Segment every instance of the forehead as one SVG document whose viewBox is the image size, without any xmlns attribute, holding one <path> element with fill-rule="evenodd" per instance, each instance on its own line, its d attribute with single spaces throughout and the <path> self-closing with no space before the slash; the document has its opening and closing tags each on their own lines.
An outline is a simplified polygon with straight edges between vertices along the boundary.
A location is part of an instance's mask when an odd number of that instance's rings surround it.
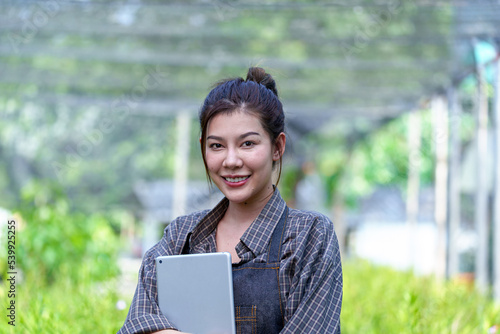
<svg viewBox="0 0 500 334">
<path fill-rule="evenodd" d="M 265 131 L 258 116 L 252 113 L 243 111 L 234 111 L 230 113 L 220 113 L 213 117 L 209 122 L 207 130 L 207 135 L 226 135 L 230 136 L 232 134 L 237 135 L 251 131 L 263 135 Z"/>
</svg>

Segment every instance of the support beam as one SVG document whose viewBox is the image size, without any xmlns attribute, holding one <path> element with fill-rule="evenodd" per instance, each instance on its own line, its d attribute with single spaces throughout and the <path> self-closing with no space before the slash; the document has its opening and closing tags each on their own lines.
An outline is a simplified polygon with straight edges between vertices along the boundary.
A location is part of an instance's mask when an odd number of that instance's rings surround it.
<svg viewBox="0 0 500 334">
<path fill-rule="evenodd" d="M 500 303 L 500 58 L 497 58 L 496 63 L 495 92 L 495 100 L 493 113 L 494 115 L 495 137 L 495 149 L 494 180 L 495 180 L 494 187 L 494 202 L 493 206 L 494 210 L 493 214 L 494 216 L 493 256 L 494 278 L 494 282 L 493 291 L 495 300 Z"/>
<path fill-rule="evenodd" d="M 334 196 L 333 203 L 332 214 L 334 218 L 334 222 L 335 232 L 337 236 L 338 241 L 341 254 L 342 258 L 346 258 L 351 250 L 346 248 L 346 243 L 347 231 L 345 218 L 345 199 L 341 190 L 337 190 Z"/>
<path fill-rule="evenodd" d="M 441 280 L 445 278 L 446 274 L 446 232 L 447 210 L 447 192 L 448 170 L 448 123 L 446 99 L 442 96 L 437 96 L 433 98 L 431 107 L 433 118 L 435 157 L 435 204 L 434 215 L 437 228 L 437 243 L 435 275 L 437 279 Z"/>
<path fill-rule="evenodd" d="M 189 113 L 181 111 L 177 117 L 177 137 L 176 142 L 177 146 L 176 150 L 175 161 L 174 179 L 172 211 L 172 219 L 182 215 L 186 214 L 187 202 L 188 175 L 189 167 L 189 150 L 190 146 L 189 144 L 191 124 L 191 118 Z"/>
<path fill-rule="evenodd" d="M 406 205 L 407 221 L 410 241 L 409 246 L 410 263 L 415 270 L 416 266 L 416 241 L 419 206 L 420 171 L 421 153 L 421 116 L 419 111 L 412 110 L 409 115 L 408 120 L 408 136 L 409 158 L 408 172 L 407 191 L 407 201 Z"/>
<path fill-rule="evenodd" d="M 187 113 L 191 113 L 192 117 L 196 117 L 201 103 L 200 100 L 192 99 L 164 98 L 148 98 L 143 101 L 134 108 L 127 108 L 131 103 L 130 99 L 109 95 L 104 97 L 92 96 L 83 96 L 75 94 L 60 95 L 51 93 L 44 93 L 29 97 L 22 96 L 16 97 L 23 102 L 32 102 L 43 107 L 52 107 L 53 104 L 62 105 L 71 109 L 92 107 L 107 113 L 112 117 L 122 117 L 135 116 L 142 117 L 146 116 L 151 117 L 170 117 L 177 114 L 179 109 Z M 328 115 L 338 118 L 352 118 L 359 117 L 370 121 L 388 117 L 393 118 L 397 117 L 413 107 L 414 103 L 394 101 L 392 104 L 379 104 L 368 106 L 359 104 L 357 105 L 342 106 L 337 108 L 331 104 L 307 103 L 291 100 L 284 100 L 285 106 L 288 102 L 287 113 L 287 119 L 291 119 L 305 116 L 312 117 Z"/>
<path fill-rule="evenodd" d="M 142 251 L 142 256 L 153 246 L 158 242 L 159 238 L 160 226 L 160 222 L 156 218 L 149 214 L 146 214 L 143 218 L 143 223 L 142 228 L 143 226 L 142 246 L 141 253 Z"/>
<path fill-rule="evenodd" d="M 448 258 L 447 275 L 449 279 L 454 278 L 459 272 L 459 251 L 458 238 L 461 224 L 460 220 L 461 204 L 460 197 L 461 193 L 460 184 L 461 156 L 461 142 L 460 138 L 461 112 L 461 108 L 458 102 L 457 92 L 455 87 L 450 87 L 448 91 L 448 103 L 449 119 L 450 141 L 449 164 L 448 187 L 448 206 L 449 210 L 448 219 Z"/>
<path fill-rule="evenodd" d="M 481 291 L 485 292 L 488 287 L 488 248 L 489 244 L 488 233 L 488 195 L 489 191 L 487 181 L 487 174 L 484 169 L 488 162 L 488 130 L 487 126 L 488 122 L 488 101 L 486 80 L 484 74 L 484 66 L 478 63 L 477 67 L 478 89 L 478 99 L 476 117 L 476 177 L 477 183 L 475 198 L 475 224 L 477 236 L 477 242 L 475 264 L 475 279 L 476 287 Z"/>
<path fill-rule="evenodd" d="M 84 62 L 89 60 L 125 64 L 143 64 L 177 66 L 194 66 L 205 67 L 209 64 L 214 64 L 224 67 L 231 67 L 244 68 L 255 61 L 254 56 L 227 53 L 223 60 L 201 52 L 195 53 L 175 52 L 167 48 L 160 52 L 123 52 L 117 48 L 100 48 L 89 52 L 89 48 L 72 46 L 64 47 L 60 46 L 56 48 L 50 47 L 45 43 L 40 43 L 36 41 L 22 46 L 22 53 L 18 53 L 7 43 L 0 45 L 0 56 L 5 57 L 15 56 L 24 58 L 37 57 L 42 53 L 47 57 L 65 59 L 73 59 Z M 335 59 L 331 57 L 315 58 L 298 61 L 275 57 L 266 57 L 266 66 L 278 70 L 326 70 L 330 69 L 345 70 L 354 65 L 357 71 L 374 71 L 385 67 L 387 76 L 395 71 L 402 70 L 416 77 L 425 78 L 425 74 L 436 73 L 449 65 L 447 59 L 430 59 L 424 58 L 408 59 L 391 59 L 369 60 L 354 58 L 347 67 L 344 57 L 339 57 Z M 397 72 L 394 76 L 401 75 Z"/>
</svg>

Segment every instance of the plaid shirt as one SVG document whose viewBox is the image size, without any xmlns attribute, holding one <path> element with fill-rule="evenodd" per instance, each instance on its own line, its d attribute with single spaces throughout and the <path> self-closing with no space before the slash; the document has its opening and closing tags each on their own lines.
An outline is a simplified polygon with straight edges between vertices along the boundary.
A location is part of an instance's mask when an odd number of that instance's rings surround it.
<svg viewBox="0 0 500 334">
<path fill-rule="evenodd" d="M 339 247 L 332 222 L 325 216 L 318 213 L 290 209 L 286 225 L 279 272 L 280 292 L 285 304 L 285 325 L 281 333 L 310 333 L 327 334 L 340 333 L 340 316 L 342 300 L 342 271 Z M 181 253 L 188 234 L 192 232 L 190 243 L 190 253 L 216 252 L 215 229 L 227 209 L 229 202 L 225 197 L 212 211 L 206 210 L 177 218 L 167 226 L 162 239 L 145 254 L 139 273 L 139 278 L 134 297 L 124 325 L 118 333 L 148 333 L 165 329 L 177 329 L 161 313 L 157 301 L 155 258 L 162 255 L 173 255 Z M 242 262 L 265 262 L 267 257 L 267 248 L 273 231 L 286 205 L 277 189 L 260 214 L 243 235 L 235 248 Z"/>
</svg>

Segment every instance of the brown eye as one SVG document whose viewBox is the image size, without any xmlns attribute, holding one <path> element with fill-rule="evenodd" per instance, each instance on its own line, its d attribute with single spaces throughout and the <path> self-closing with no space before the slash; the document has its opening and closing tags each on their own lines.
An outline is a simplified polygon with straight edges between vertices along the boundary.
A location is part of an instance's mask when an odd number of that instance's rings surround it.
<svg viewBox="0 0 500 334">
<path fill-rule="evenodd" d="M 243 143 L 243 146 L 248 147 L 252 146 L 255 144 L 251 141 L 247 141 Z"/>
<path fill-rule="evenodd" d="M 222 145 L 218 143 L 212 143 L 214 144 L 210 144 L 209 147 L 213 149 L 218 149 L 222 147 Z"/>
</svg>

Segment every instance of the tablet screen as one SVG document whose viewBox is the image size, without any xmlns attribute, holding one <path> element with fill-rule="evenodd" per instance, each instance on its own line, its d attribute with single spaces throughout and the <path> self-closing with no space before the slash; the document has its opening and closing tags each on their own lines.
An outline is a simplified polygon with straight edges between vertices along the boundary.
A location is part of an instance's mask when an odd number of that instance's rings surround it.
<svg viewBox="0 0 500 334">
<path fill-rule="evenodd" d="M 158 301 L 161 310 L 165 317 L 181 331 L 196 334 L 235 334 L 234 306 L 231 257 L 228 252 L 193 254 L 156 257 Z"/>
</svg>

